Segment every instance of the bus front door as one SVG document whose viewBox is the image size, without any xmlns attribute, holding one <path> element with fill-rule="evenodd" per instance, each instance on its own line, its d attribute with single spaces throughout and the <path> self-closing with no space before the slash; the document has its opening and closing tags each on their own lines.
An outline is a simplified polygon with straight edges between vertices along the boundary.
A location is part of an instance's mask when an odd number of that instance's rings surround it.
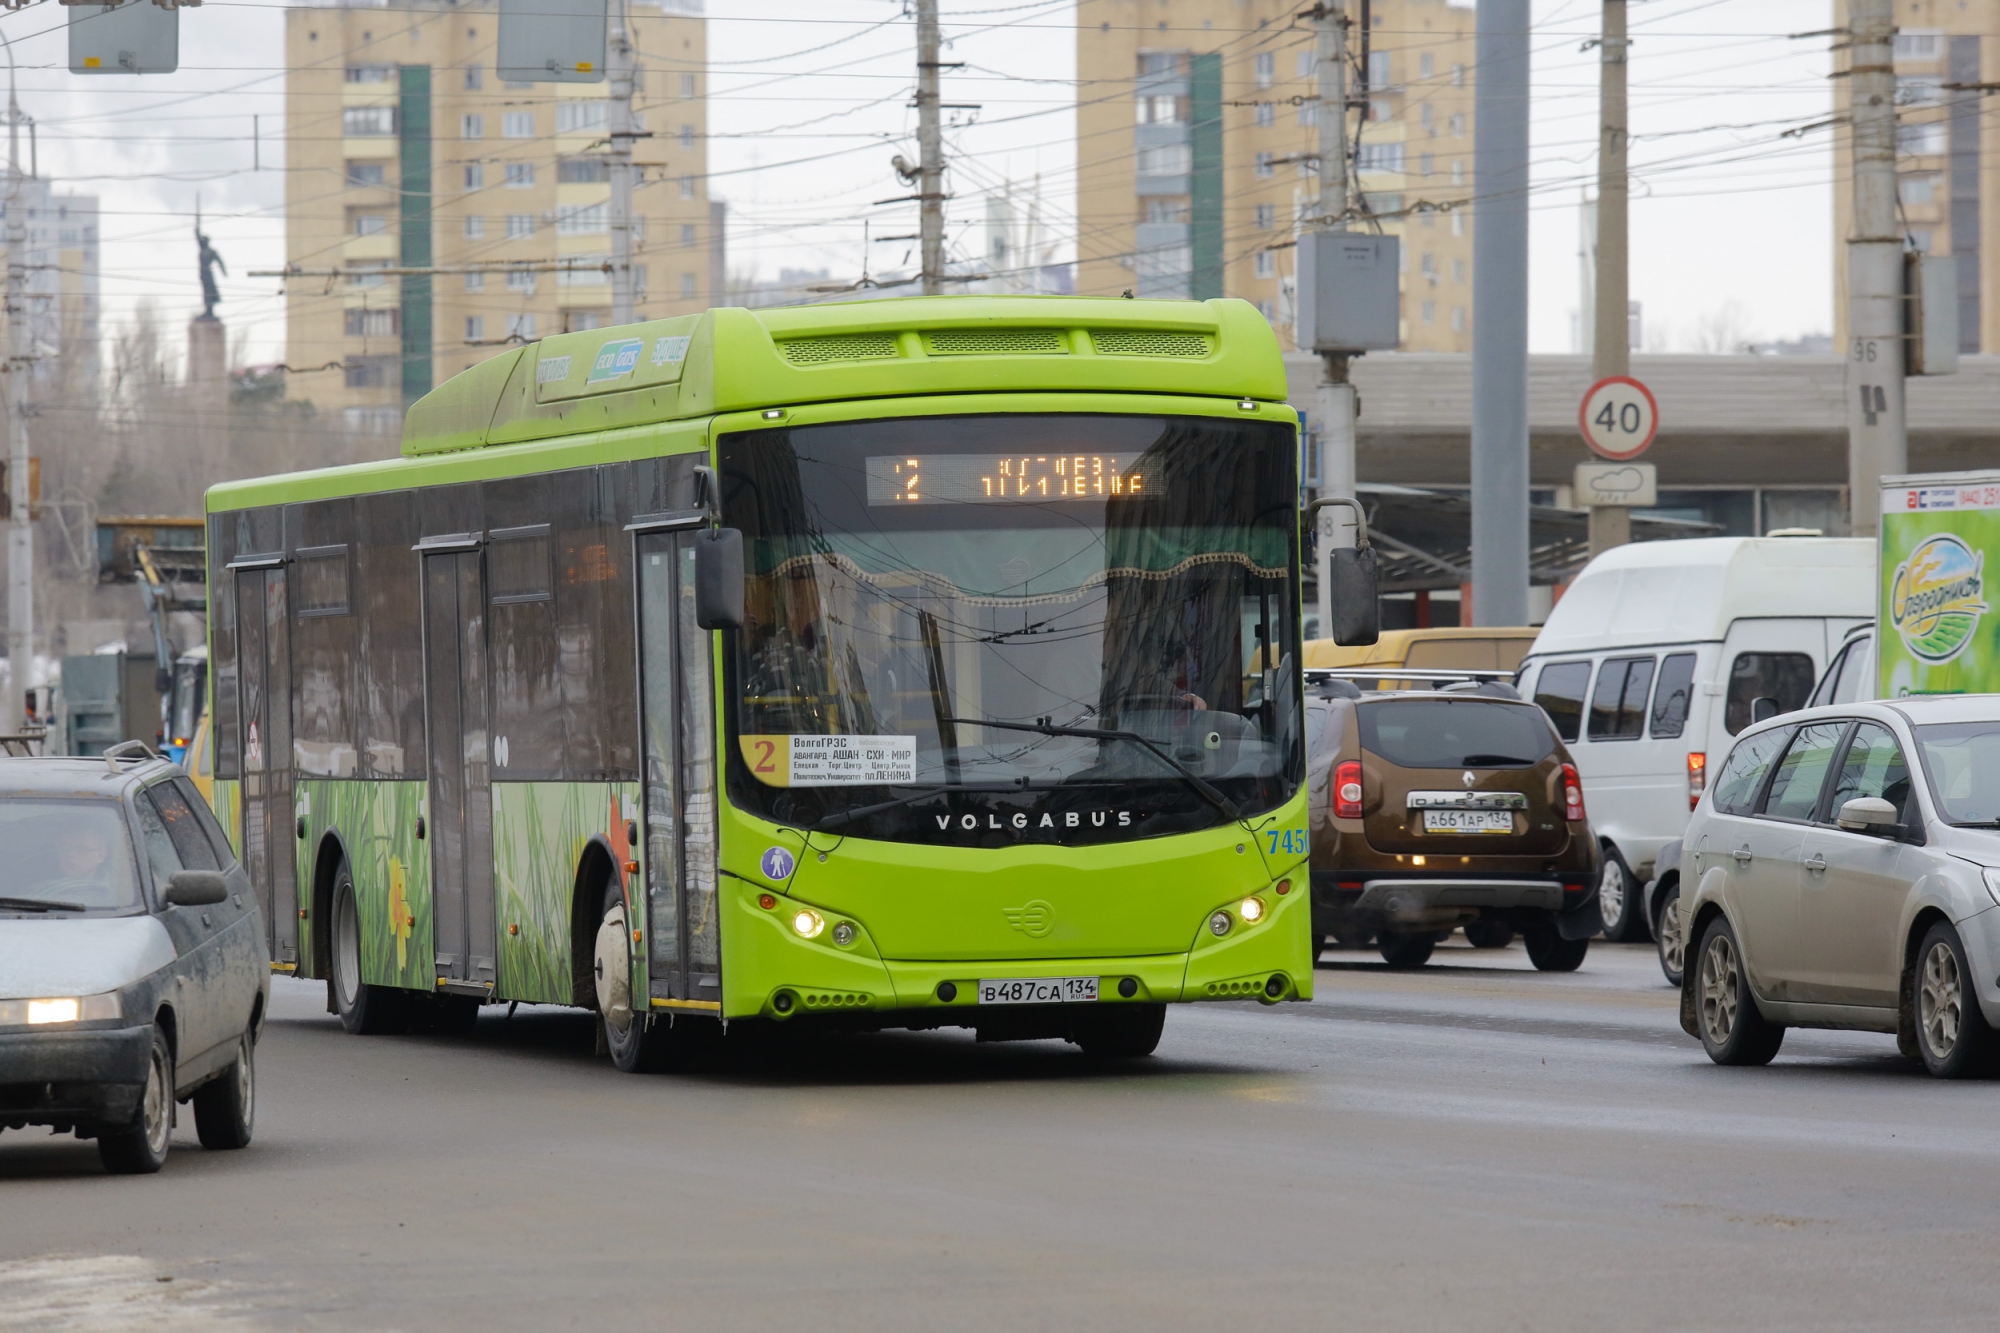
<svg viewBox="0 0 2000 1333">
<path fill-rule="evenodd" d="M 714 724 L 711 633 L 697 627 L 694 609 L 694 529 L 636 533 L 642 721 L 644 733 L 645 864 L 651 996 L 672 1006 L 719 1010 L 721 997 L 717 873 L 717 760 Z"/>
<path fill-rule="evenodd" d="M 493 888 L 486 634 L 481 550 L 474 548 L 424 553 L 425 670 L 429 728 L 428 835 L 431 848 L 437 978 L 459 990 L 492 989 L 497 980 Z"/>
<path fill-rule="evenodd" d="M 241 814 L 244 867 L 259 897 L 269 932 L 267 942 L 273 963 L 297 966 L 299 929 L 290 698 L 287 583 L 284 565 L 276 563 L 235 571 L 239 649 Z"/>
</svg>

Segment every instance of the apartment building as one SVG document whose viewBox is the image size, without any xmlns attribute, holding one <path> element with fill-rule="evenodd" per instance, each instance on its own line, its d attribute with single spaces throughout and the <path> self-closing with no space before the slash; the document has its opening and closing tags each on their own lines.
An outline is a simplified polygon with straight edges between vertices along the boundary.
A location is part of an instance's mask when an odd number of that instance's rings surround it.
<svg viewBox="0 0 2000 1333">
<path fill-rule="evenodd" d="M 1257 304 L 1290 348 L 1296 230 L 1318 212 L 1318 112 L 1314 33 L 1293 4 L 1272 0 L 1080 0 L 1078 11 L 1079 292 L 1169 298 L 1241 297 Z M 1350 93 L 1364 104 L 1348 117 L 1353 151 L 1351 183 L 1367 216 L 1349 221 L 1402 236 L 1402 337 L 1407 351 L 1464 351 L 1471 340 L 1471 214 L 1474 12 L 1469 0 L 1377 0 L 1352 6 Z"/>
<path fill-rule="evenodd" d="M 287 255 L 302 270 L 337 268 L 337 278 L 296 278 L 287 283 L 289 393 L 365 432 L 395 433 L 407 404 L 450 376 L 518 342 L 611 322 L 607 84 L 504 83 L 495 72 L 497 7 L 493 0 L 407 0 L 394 10 L 354 2 L 287 12 Z M 638 318 L 697 312 L 720 298 L 723 260 L 722 210 L 706 188 L 705 23 L 698 0 L 625 0 L 638 73 L 634 102 L 644 135 L 635 150 L 634 239 Z M 438 274 L 400 277 L 372 270 L 432 266 Z"/>
<path fill-rule="evenodd" d="M 1899 220 L 1909 249 L 1956 256 L 1960 352 L 1970 354 L 2000 350 L 2000 175 L 1984 170 L 1985 126 L 1993 107 L 1982 87 L 2000 79 L 2000 0 L 1897 0 L 1894 57 L 1897 84 Z M 1836 131 L 1835 249 L 1837 346 L 1846 341 L 1846 241 L 1852 233 L 1851 143 L 1843 128 Z M 1836 124 L 1843 124 L 1848 110 L 1849 80 L 1835 78 Z M 1847 23 L 1847 4 L 1836 4 L 1836 25 Z M 1848 55 L 1837 47 L 1836 66 L 1844 70 Z"/>
<path fill-rule="evenodd" d="M 49 180 L 23 176 L 19 182 L 16 203 L 23 211 L 27 245 L 25 254 L 28 328 L 34 362 L 31 377 L 34 394 L 88 396 L 97 389 L 101 369 L 99 265 L 99 201 L 96 195 L 56 193 Z M 0 227 L 0 262 L 4 262 L 6 238 Z"/>
</svg>

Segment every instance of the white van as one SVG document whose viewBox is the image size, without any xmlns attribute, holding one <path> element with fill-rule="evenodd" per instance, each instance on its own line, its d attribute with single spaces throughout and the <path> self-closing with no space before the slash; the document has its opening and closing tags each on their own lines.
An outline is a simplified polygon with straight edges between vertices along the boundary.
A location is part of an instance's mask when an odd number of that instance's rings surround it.
<svg viewBox="0 0 2000 1333">
<path fill-rule="evenodd" d="M 1876 583 L 1874 543 L 1866 539 L 1775 537 L 1672 540 L 1625 545 L 1593 559 L 1558 601 L 1520 668 L 1519 689 L 1548 712 L 1582 775 L 1588 817 L 1607 850 L 1600 900 L 1609 939 L 1643 939 L 1655 926 L 1656 901 L 1640 901 L 1663 850 L 1677 844 L 1706 780 L 1708 760 L 1722 757 L 1734 735 L 1753 721 L 1805 705 L 1829 660 L 1851 630 L 1873 621 Z M 1664 901 L 1665 884 L 1651 896 Z"/>
</svg>

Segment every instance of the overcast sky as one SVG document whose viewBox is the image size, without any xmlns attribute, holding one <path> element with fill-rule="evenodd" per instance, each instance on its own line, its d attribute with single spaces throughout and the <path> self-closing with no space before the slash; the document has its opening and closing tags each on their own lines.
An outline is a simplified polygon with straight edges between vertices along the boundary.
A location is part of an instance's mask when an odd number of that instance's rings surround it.
<svg viewBox="0 0 2000 1333">
<path fill-rule="evenodd" d="M 1827 39 L 1786 36 L 1831 25 L 1830 0 L 1632 0 L 1633 296 L 1644 303 L 1647 349 L 1693 346 L 1704 327 L 1767 341 L 1831 328 L 1833 166 L 1827 129 L 1784 140 L 1782 131 L 1821 120 L 1831 108 Z M 245 274 L 282 265 L 282 5 L 218 0 L 181 12 L 181 73 L 169 76 L 73 76 L 67 73 L 65 10 L 46 2 L 0 16 L 18 68 L 22 109 L 38 122 L 41 173 L 101 199 L 106 328 L 127 320 L 140 297 L 152 297 L 175 332 L 200 308 L 192 226 L 197 195 L 211 236 L 230 267 L 221 314 L 253 363 L 283 356 L 282 304 L 275 281 Z M 858 274 L 865 248 L 873 272 L 909 264 L 909 242 L 863 244 L 864 222 L 876 237 L 914 231 L 913 205 L 874 205 L 904 192 L 887 163 L 897 151 L 913 157 L 913 26 L 898 0 L 719 0 L 711 5 L 711 190 L 732 206 L 731 267 L 774 277 L 783 266 Z M 947 60 L 966 63 L 945 76 L 945 101 L 980 105 L 952 114 L 951 238 L 967 253 L 978 253 L 984 194 L 1010 181 L 1024 193 L 1039 175 L 1043 213 L 1060 260 L 1073 257 L 1075 55 L 1071 3 L 1024 5 L 1017 0 L 944 0 Z M 1594 172 L 1597 56 L 1578 47 L 1596 32 L 1597 0 L 1536 0 L 1531 342 L 1536 351 L 1569 351 L 1577 296 L 1577 198 Z"/>
</svg>

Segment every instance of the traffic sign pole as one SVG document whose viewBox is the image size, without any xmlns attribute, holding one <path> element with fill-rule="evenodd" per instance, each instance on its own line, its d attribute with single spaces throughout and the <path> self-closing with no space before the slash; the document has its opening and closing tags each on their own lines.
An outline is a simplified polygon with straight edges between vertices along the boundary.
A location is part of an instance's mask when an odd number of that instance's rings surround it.
<svg viewBox="0 0 2000 1333">
<path fill-rule="evenodd" d="M 1659 415 L 1656 401 L 1643 383 L 1624 373 L 1602 376 L 1584 395 L 1579 411 L 1579 429 L 1587 446 L 1600 457 L 1613 463 L 1630 463 L 1649 447 L 1658 430 Z M 1591 558 L 1630 541 L 1630 506 L 1595 503 L 1590 506 L 1589 551 Z"/>
</svg>

